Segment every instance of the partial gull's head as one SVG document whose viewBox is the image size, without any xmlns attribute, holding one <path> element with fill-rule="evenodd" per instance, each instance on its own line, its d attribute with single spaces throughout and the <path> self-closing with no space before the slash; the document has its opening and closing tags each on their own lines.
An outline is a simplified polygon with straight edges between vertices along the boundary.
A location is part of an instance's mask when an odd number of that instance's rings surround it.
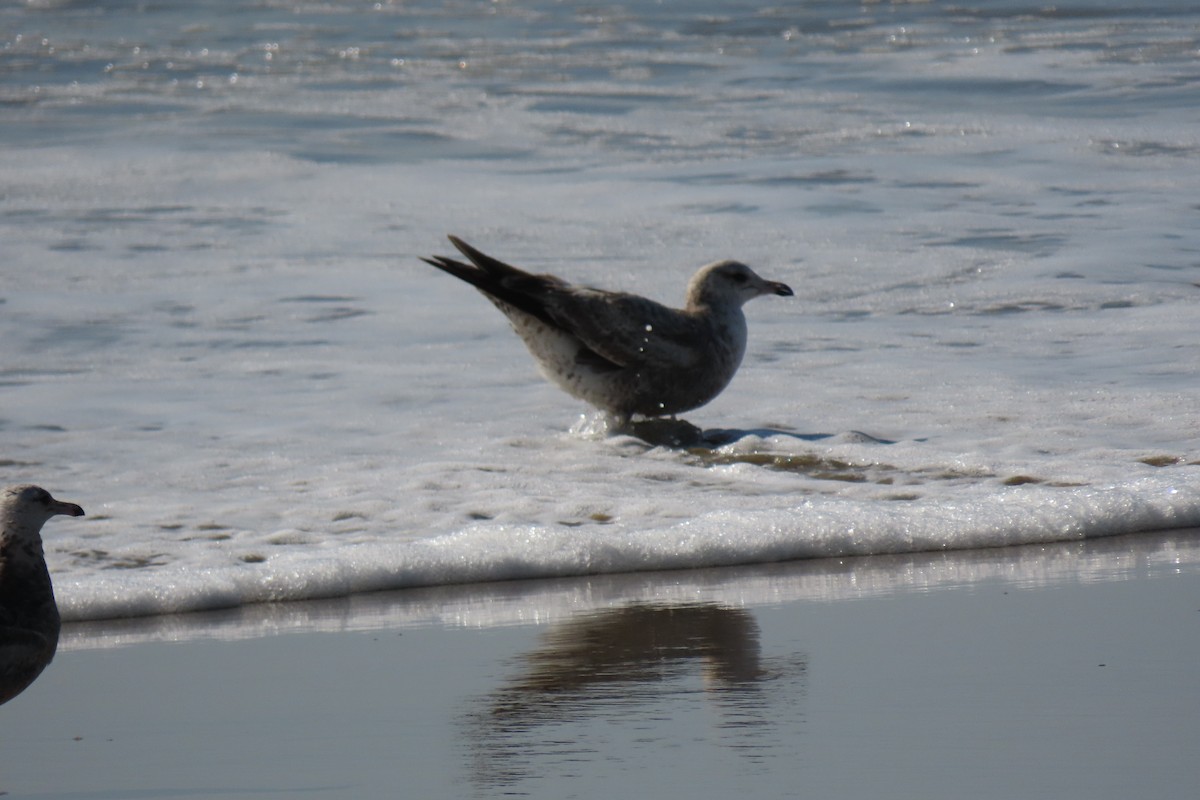
<svg viewBox="0 0 1200 800">
<path fill-rule="evenodd" d="M 712 307 L 732 304 L 739 307 L 750 300 L 765 295 L 793 296 L 792 288 L 783 283 L 764 279 L 743 263 L 731 259 L 713 263 L 701 268 L 689 283 L 686 296 L 686 305 L 690 310 L 702 306 Z"/>
<path fill-rule="evenodd" d="M 33 485 L 18 485 L 5 488 L 0 493 L 0 540 L 8 544 L 34 544 L 40 553 L 41 542 L 40 531 L 45 522 L 56 515 L 79 516 L 85 515 L 83 509 L 78 505 L 56 500 L 43 488 Z"/>
</svg>

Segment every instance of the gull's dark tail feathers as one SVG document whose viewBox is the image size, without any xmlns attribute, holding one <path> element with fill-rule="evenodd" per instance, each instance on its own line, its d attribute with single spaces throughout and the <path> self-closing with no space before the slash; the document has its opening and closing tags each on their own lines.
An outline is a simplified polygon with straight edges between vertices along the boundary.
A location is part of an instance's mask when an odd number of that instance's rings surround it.
<svg viewBox="0 0 1200 800">
<path fill-rule="evenodd" d="M 561 288 L 561 280 L 548 276 L 533 275 L 489 256 L 474 248 L 456 236 L 450 235 L 449 239 L 456 248 L 473 263 L 469 264 L 442 256 L 420 257 L 423 261 L 473 286 L 488 296 L 525 312 L 554 327 L 560 326 L 547 311 L 545 299 L 548 292 Z"/>
</svg>

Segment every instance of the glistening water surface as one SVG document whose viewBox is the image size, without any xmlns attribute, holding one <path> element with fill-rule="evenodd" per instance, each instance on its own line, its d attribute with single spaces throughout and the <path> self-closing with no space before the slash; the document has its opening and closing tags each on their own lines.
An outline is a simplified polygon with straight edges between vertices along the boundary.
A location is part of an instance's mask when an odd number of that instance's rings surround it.
<svg viewBox="0 0 1200 800">
<path fill-rule="evenodd" d="M 1103 2 L 986 5 L 817 3 L 795 8 L 722 3 L 581 7 L 556 3 L 250 4 L 211 1 L 182 5 L 29 3 L 0 10 L 0 341 L 0 481 L 37 481 L 90 513 L 47 528 L 47 555 L 67 619 L 127 616 L 429 584 L 1078 539 L 1200 523 L 1197 185 L 1200 19 L 1191 3 L 1165 2 L 1135 9 Z M 446 250 L 449 232 L 520 266 L 674 302 L 699 264 L 734 256 L 798 292 L 748 305 L 750 344 L 743 368 L 723 396 L 687 417 L 722 443 L 688 450 L 596 433 L 603 426 L 587 409 L 543 382 L 501 316 L 473 291 L 416 260 Z"/>
</svg>

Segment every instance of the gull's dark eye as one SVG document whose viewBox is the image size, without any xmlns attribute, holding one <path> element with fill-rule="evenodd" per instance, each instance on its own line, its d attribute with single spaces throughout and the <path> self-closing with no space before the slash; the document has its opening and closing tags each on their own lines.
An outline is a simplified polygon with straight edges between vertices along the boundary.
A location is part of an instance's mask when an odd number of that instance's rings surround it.
<svg viewBox="0 0 1200 800">
<path fill-rule="evenodd" d="M 732 274 L 732 279 L 735 283 L 740 284 L 744 284 L 749 280 L 748 276 L 744 273 L 738 273 Z"/>
</svg>

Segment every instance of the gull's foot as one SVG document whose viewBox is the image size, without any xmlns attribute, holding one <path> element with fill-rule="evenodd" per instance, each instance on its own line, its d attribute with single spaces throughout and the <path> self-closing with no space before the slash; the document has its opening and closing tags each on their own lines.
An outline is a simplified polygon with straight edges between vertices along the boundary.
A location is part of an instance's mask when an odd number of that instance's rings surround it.
<svg viewBox="0 0 1200 800">
<path fill-rule="evenodd" d="M 623 431 L 644 441 L 653 446 L 676 448 L 694 447 L 706 444 L 704 430 L 684 420 L 669 418 L 650 418 L 628 422 L 623 427 Z"/>
</svg>

